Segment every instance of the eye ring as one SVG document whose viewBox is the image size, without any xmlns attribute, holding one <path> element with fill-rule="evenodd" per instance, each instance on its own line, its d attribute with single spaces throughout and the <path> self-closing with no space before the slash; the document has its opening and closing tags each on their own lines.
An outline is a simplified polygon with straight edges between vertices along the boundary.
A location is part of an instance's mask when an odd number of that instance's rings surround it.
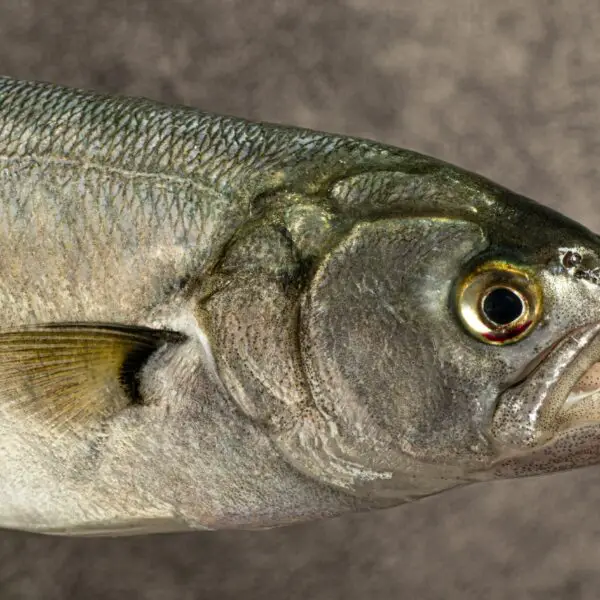
<svg viewBox="0 0 600 600">
<path fill-rule="evenodd" d="M 490 261 L 478 267 L 460 282 L 457 289 L 456 304 L 461 322 L 468 332 L 483 343 L 494 345 L 505 345 L 520 341 L 532 331 L 540 320 L 542 309 L 542 292 L 541 287 L 532 274 L 516 265 L 501 261 Z"/>
</svg>

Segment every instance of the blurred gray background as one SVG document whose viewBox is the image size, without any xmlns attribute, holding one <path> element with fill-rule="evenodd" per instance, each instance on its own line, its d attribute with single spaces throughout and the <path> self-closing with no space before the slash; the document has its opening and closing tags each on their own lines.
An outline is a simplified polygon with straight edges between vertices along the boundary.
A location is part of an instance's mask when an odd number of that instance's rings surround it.
<svg viewBox="0 0 600 600">
<path fill-rule="evenodd" d="M 207 110 L 364 136 L 429 153 L 482 173 L 600 229 L 597 194 L 600 187 L 600 7 L 597 1 L 437 0 L 2 0 L 0 7 L 0 73 L 196 105 Z M 221 532 L 124 539 L 61 539 L 0 531 L 0 600 L 128 598 L 145 600 L 258 599 L 362 600 L 367 599 L 600 599 L 600 467 L 548 478 L 486 485 L 452 492 L 398 509 L 259 533 Z"/>
</svg>

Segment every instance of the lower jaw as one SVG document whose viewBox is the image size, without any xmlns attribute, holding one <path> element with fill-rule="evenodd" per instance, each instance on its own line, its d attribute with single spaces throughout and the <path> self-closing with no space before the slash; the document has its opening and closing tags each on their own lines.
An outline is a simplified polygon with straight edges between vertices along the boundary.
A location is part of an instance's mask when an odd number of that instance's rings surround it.
<svg viewBox="0 0 600 600">
<path fill-rule="evenodd" d="M 580 424 L 558 433 L 548 442 L 525 452 L 516 453 L 511 456 L 500 458 L 491 465 L 488 473 L 492 478 L 501 479 L 534 476 L 562 472 L 600 464 L 600 423 L 594 423 Z"/>
<path fill-rule="evenodd" d="M 566 471 L 600 463 L 600 323 L 574 332 L 557 345 L 536 371 L 530 384 L 543 386 L 545 377 L 552 378 L 554 368 L 559 369 L 561 374 L 536 413 L 531 413 L 523 406 L 522 414 L 525 421 L 533 414 L 537 417 L 532 422 L 532 430 L 536 433 L 527 440 L 519 440 L 516 435 L 508 445 L 503 447 L 501 456 L 494 461 L 487 473 L 495 478 L 521 477 Z"/>
<path fill-rule="evenodd" d="M 544 353 L 544 359 L 536 364 L 523 381 L 503 392 L 492 421 L 491 436 L 495 441 L 500 455 L 528 452 L 547 444 L 558 434 L 576 426 L 598 423 L 600 428 L 600 392 L 596 387 L 596 382 L 600 383 L 600 322 L 571 332 Z"/>
</svg>

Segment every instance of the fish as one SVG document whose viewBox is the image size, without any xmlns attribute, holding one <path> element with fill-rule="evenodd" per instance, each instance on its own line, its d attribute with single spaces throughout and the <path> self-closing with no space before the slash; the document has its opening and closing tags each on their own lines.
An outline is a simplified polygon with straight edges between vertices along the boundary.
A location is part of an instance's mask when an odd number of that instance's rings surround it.
<svg viewBox="0 0 600 600">
<path fill-rule="evenodd" d="M 397 506 L 462 486 L 565 471 L 600 463 L 600 237 L 582 224 L 482 176 L 431 156 L 370 140 L 205 112 L 193 107 L 2 77 L 0 94 L 0 527 L 51 535 L 109 536 L 224 529 L 264 529 Z"/>
</svg>

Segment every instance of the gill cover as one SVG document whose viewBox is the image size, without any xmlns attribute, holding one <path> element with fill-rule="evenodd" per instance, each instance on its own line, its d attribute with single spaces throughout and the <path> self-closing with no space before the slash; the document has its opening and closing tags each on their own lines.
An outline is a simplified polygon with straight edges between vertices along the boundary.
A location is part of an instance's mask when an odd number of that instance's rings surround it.
<svg viewBox="0 0 600 600">
<path fill-rule="evenodd" d="M 486 238 L 477 224 L 459 219 L 411 217 L 360 222 L 338 238 L 315 258 L 313 270 L 303 270 L 294 243 L 286 243 L 278 229 L 263 225 L 260 235 L 251 231 L 238 244 L 248 249 L 249 239 L 260 240 L 269 251 L 268 260 L 254 248 L 253 256 L 263 256 L 260 265 L 233 259 L 237 252 L 234 246 L 213 275 L 199 313 L 211 339 L 223 381 L 245 413 L 265 426 L 287 460 L 309 476 L 356 493 L 387 495 L 425 494 L 447 487 L 458 471 L 445 460 L 445 466 L 433 464 L 437 458 L 462 452 L 466 443 L 456 444 L 446 432 L 456 427 L 457 435 L 477 437 L 463 424 L 470 417 L 448 396 L 439 375 L 453 358 L 448 342 L 465 335 L 460 323 L 451 313 L 449 302 L 457 274 L 466 260 L 486 247 Z M 425 459 L 432 464 L 414 478 L 415 461 Z M 444 436 L 440 436 L 440 420 L 445 420 Z M 446 340 L 438 340 L 438 331 L 443 329 Z"/>
</svg>

